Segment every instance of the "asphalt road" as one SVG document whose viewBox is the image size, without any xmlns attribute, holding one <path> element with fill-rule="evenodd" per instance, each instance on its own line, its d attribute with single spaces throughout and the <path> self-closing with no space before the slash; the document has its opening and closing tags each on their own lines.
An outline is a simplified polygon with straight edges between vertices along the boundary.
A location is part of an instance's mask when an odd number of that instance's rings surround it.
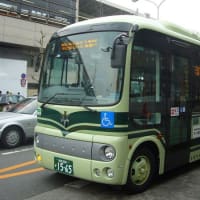
<svg viewBox="0 0 200 200">
<path fill-rule="evenodd" d="M 50 191 L 59 187 L 62 187 L 65 183 L 70 182 L 72 178 L 61 175 L 51 171 L 45 170 L 36 164 L 34 160 L 33 145 L 27 145 L 11 150 L 7 150 L 0 148 L 0 200 L 23 200 L 42 193 Z"/>
<path fill-rule="evenodd" d="M 2 149 L 0 146 L 0 200 L 77 200 L 128 200 L 200 200 L 200 162 L 194 164 L 190 166 L 186 166 L 178 169 L 159 177 L 149 189 L 143 193 L 135 195 L 127 195 L 120 187 L 114 188 L 106 185 L 89 182 L 74 178 L 58 174 L 54 172 L 43 169 L 35 163 L 34 158 L 33 148 L 31 144 L 14 149 L 10 150 Z"/>
</svg>

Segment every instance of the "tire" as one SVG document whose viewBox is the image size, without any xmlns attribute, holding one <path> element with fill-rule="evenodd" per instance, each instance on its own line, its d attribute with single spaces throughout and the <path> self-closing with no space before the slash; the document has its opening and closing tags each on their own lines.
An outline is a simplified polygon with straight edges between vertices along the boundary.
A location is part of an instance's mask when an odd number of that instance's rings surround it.
<svg viewBox="0 0 200 200">
<path fill-rule="evenodd" d="M 157 166 L 156 160 L 154 154 L 147 148 L 141 148 L 136 151 L 131 160 L 128 174 L 127 181 L 125 188 L 128 193 L 139 193 L 144 191 L 148 188 L 152 181 L 154 177 L 156 172 Z"/>
<path fill-rule="evenodd" d="M 5 129 L 3 133 L 2 138 L 1 138 L 3 146 L 7 148 L 14 148 L 18 146 L 22 143 L 22 130 L 21 132 L 20 128 L 16 127 L 10 127 L 6 129 Z"/>
</svg>

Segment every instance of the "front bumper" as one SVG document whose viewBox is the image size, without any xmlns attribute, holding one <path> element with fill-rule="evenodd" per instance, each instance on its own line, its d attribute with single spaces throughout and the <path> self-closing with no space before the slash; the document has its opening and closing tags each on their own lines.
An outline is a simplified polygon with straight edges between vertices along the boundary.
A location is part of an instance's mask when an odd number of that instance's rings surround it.
<svg viewBox="0 0 200 200">
<path fill-rule="evenodd" d="M 117 185 L 121 185 L 125 184 L 126 180 L 126 173 L 129 163 L 127 159 L 127 154 L 128 148 L 124 148 L 127 146 L 127 141 L 126 137 L 104 136 L 94 136 L 88 135 L 88 137 L 93 139 L 90 141 L 86 141 L 74 140 L 61 137 L 56 137 L 42 134 L 44 138 L 43 145 L 39 144 L 35 141 L 34 145 L 36 158 L 39 164 L 45 168 L 52 170 L 54 170 L 54 159 L 55 157 L 59 158 L 73 162 L 73 176 L 79 178 L 91 181 L 107 184 Z M 95 151 L 95 156 L 92 156 L 92 149 L 95 144 L 101 146 L 102 144 L 106 144 L 107 141 L 111 141 L 116 150 L 116 156 L 114 160 L 110 161 L 106 161 L 98 160 L 97 151 Z M 94 157 L 94 159 L 91 158 Z"/>
</svg>

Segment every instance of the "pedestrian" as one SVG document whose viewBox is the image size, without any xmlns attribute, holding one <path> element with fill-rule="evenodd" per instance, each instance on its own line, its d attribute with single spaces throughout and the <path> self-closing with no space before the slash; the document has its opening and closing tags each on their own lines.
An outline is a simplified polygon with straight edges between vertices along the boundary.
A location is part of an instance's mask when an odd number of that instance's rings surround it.
<svg viewBox="0 0 200 200">
<path fill-rule="evenodd" d="M 17 102 L 21 101 L 20 100 L 20 92 L 18 92 L 17 95 Z"/>
</svg>

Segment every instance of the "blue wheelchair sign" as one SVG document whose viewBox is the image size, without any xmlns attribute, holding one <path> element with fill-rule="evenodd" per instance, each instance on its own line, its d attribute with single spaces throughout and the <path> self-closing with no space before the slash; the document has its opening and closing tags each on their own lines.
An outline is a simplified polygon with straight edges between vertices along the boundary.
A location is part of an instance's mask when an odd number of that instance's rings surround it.
<svg viewBox="0 0 200 200">
<path fill-rule="evenodd" d="M 101 127 L 104 128 L 114 128 L 114 112 L 101 112 Z"/>
</svg>

